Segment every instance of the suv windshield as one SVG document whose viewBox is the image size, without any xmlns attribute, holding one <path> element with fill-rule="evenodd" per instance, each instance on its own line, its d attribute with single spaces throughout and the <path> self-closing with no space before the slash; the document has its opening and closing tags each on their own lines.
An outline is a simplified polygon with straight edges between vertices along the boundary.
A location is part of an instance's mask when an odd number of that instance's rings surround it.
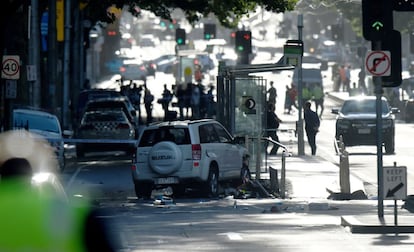
<svg viewBox="0 0 414 252">
<path fill-rule="evenodd" d="M 154 145 L 162 141 L 171 141 L 177 144 L 178 145 L 190 144 L 191 143 L 189 134 L 188 129 L 184 128 L 162 127 L 161 128 L 155 129 L 151 129 L 144 131 L 141 140 L 139 144 L 139 147 L 149 147 Z"/>
<path fill-rule="evenodd" d="M 372 99 L 373 100 L 350 100 L 345 102 L 341 110 L 342 113 L 346 115 L 348 114 L 363 113 L 376 113 L 376 100 Z M 382 100 L 382 114 L 386 114 L 389 113 L 389 108 L 386 101 Z"/>
</svg>

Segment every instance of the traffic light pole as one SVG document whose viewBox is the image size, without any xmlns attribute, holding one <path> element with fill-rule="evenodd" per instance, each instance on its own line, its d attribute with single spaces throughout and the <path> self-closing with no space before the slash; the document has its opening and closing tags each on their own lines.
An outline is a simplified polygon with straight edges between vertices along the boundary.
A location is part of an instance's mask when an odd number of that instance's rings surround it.
<svg viewBox="0 0 414 252">
<path fill-rule="evenodd" d="M 378 216 L 381 220 L 384 216 L 384 210 L 383 201 L 384 197 L 383 178 L 383 159 L 382 144 L 383 140 L 382 131 L 383 126 L 382 117 L 382 96 L 383 92 L 382 83 L 382 76 L 373 76 L 373 80 L 375 88 L 376 102 L 376 123 L 377 127 L 376 128 L 377 150 L 377 181 L 378 187 L 377 185 L 378 191 Z M 372 41 L 372 50 L 381 50 L 381 41 Z"/>
<path fill-rule="evenodd" d="M 298 117 L 297 130 L 296 128 L 298 135 L 298 155 L 303 157 L 304 153 L 304 137 L 303 122 L 302 107 L 303 109 L 302 94 L 302 85 L 303 87 L 302 78 L 302 54 L 299 58 L 298 63 Z M 298 18 L 298 26 L 297 24 L 298 32 L 298 37 L 299 41 L 302 41 L 303 19 L 303 15 L 299 13 Z"/>
</svg>

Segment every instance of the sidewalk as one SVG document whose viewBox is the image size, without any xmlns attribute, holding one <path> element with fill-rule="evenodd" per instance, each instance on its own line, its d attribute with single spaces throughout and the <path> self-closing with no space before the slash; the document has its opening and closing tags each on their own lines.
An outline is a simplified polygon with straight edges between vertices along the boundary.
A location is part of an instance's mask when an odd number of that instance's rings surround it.
<svg viewBox="0 0 414 252">
<path fill-rule="evenodd" d="M 401 208 L 404 202 L 400 200 L 397 203 L 397 218 L 398 226 L 395 226 L 394 207 L 394 200 L 383 200 L 384 219 L 379 218 L 378 209 L 378 199 L 367 199 L 337 200 L 341 194 L 339 167 L 331 162 L 326 161 L 323 157 L 306 155 L 298 156 L 297 152 L 293 151 L 292 156 L 286 157 L 285 167 L 286 189 L 286 197 L 281 200 L 287 211 L 300 211 L 312 214 L 321 215 L 320 222 L 329 221 L 325 220 L 321 217 L 330 218 L 337 216 L 340 220 L 340 225 L 347 227 L 353 233 L 372 233 L 376 234 L 395 233 L 414 233 L 414 214 L 406 210 Z M 282 164 L 281 159 L 281 155 L 268 157 L 267 166 L 278 170 L 278 177 L 280 182 Z M 350 193 L 361 191 L 365 193 L 363 181 L 351 175 L 350 176 Z M 262 173 L 262 179 L 269 175 Z M 361 192 L 357 195 L 361 196 Z"/>
</svg>

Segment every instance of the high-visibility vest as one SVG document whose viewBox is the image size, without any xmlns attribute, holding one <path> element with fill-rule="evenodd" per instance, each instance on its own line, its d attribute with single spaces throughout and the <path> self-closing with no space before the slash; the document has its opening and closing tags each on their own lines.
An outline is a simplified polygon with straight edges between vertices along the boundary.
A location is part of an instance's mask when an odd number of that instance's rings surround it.
<svg viewBox="0 0 414 252">
<path fill-rule="evenodd" d="M 0 251 L 8 251 L 12 252 L 16 251 L 47 252 L 81 252 L 86 251 L 84 243 L 84 224 L 89 210 L 85 207 L 78 207 L 71 206 L 66 202 L 60 200 L 55 197 L 50 197 L 46 195 L 41 195 L 30 185 L 7 181 L 0 181 Z"/>
</svg>

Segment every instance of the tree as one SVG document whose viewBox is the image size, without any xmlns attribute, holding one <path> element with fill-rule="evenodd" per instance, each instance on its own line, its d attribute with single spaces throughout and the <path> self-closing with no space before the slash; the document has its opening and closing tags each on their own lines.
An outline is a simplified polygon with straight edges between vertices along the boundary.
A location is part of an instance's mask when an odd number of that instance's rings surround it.
<svg viewBox="0 0 414 252">
<path fill-rule="evenodd" d="M 119 8 L 128 6 L 129 10 L 133 15 L 138 16 L 141 9 L 150 11 L 159 17 L 171 20 L 171 12 L 175 9 L 181 9 L 185 14 L 187 20 L 191 23 L 197 22 L 200 18 L 208 16 L 210 14 L 214 14 L 223 26 L 231 28 L 236 27 L 241 17 L 256 9 L 257 6 L 262 6 L 268 11 L 282 13 L 286 11 L 293 10 L 298 0 L 228 0 L 224 1 L 216 0 L 212 1 L 200 0 L 89 0 L 85 13 L 85 17 L 89 19 L 93 22 L 101 21 L 110 22 L 116 17 L 112 14 L 107 15 L 107 8 L 113 5 Z"/>
<path fill-rule="evenodd" d="M 296 8 L 297 10 L 305 12 L 318 10 L 323 9 L 328 9 L 336 11 L 342 14 L 345 19 L 349 20 L 352 26 L 354 32 L 362 38 L 362 10 L 361 1 L 339 0 L 306 0 L 299 3 Z M 412 12 L 394 12 L 394 29 L 398 30 L 403 33 L 406 33 L 414 30 L 414 20 Z"/>
</svg>

